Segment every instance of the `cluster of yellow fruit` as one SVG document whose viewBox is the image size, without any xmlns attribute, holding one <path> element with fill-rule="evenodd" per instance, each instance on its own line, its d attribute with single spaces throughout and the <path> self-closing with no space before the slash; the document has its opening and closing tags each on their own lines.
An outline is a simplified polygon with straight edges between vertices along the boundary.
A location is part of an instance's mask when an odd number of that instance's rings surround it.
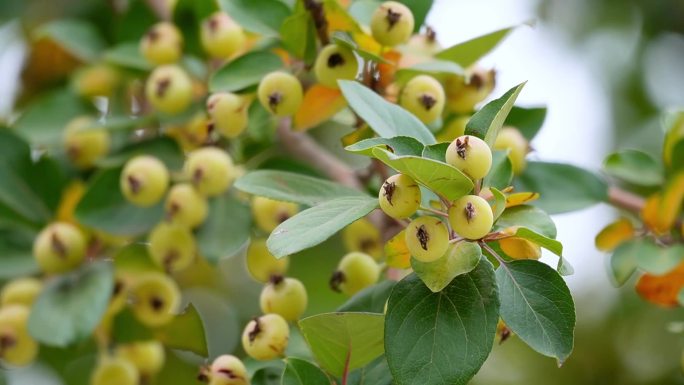
<svg viewBox="0 0 684 385">
<path fill-rule="evenodd" d="M 23 366 L 33 362 L 39 352 L 39 344 L 28 334 L 27 325 L 31 306 L 42 290 L 42 282 L 34 278 L 18 278 L 5 285 L 0 293 L 0 359 L 7 364 L 17 366 Z"/>
<path fill-rule="evenodd" d="M 153 377 L 163 368 L 165 360 L 165 351 L 163 345 L 159 342 L 154 340 L 129 343 L 117 346 L 112 353 L 108 353 L 100 357 L 94 370 L 91 376 L 91 385 L 137 385 L 150 383 Z"/>
</svg>

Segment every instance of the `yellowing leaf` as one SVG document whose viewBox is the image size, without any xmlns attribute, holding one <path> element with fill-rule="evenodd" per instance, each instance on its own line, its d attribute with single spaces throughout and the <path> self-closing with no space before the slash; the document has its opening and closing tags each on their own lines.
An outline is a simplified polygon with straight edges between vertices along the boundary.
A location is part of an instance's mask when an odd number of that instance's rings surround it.
<svg viewBox="0 0 684 385">
<path fill-rule="evenodd" d="M 346 102 L 339 89 L 334 89 L 315 84 L 306 91 L 301 107 L 296 113 L 294 117 L 294 126 L 296 131 L 305 131 L 329 119 L 347 105 Z"/>
<path fill-rule="evenodd" d="M 634 228 L 630 220 L 626 218 L 621 218 L 616 221 L 608 225 L 598 233 L 595 239 L 595 244 L 597 249 L 606 252 L 612 251 L 624 242 L 633 238 L 634 236 Z"/>
<path fill-rule="evenodd" d="M 78 180 L 75 180 L 68 185 L 63 192 L 59 205 L 56 212 L 56 217 L 57 221 L 76 223 L 74 216 L 74 211 L 85 192 L 85 187 L 84 183 Z"/>
<path fill-rule="evenodd" d="M 528 240 L 516 237 L 511 237 L 502 239 L 499 242 L 500 247 L 505 254 L 514 259 L 539 259 L 541 255 L 541 247 L 538 245 Z"/>
<path fill-rule="evenodd" d="M 402 230 L 388 241 L 385 246 L 386 262 L 389 267 L 403 269 L 407 269 L 411 267 L 410 259 L 411 256 L 405 241 L 405 230 Z"/>
<path fill-rule="evenodd" d="M 680 172 L 671 178 L 667 184 L 662 194 L 662 199 L 659 206 L 659 224 L 661 229 L 668 231 L 673 227 L 678 216 L 681 211 L 684 200 L 684 172 Z"/>
<path fill-rule="evenodd" d="M 399 62 L 401 57 L 401 53 L 397 51 L 388 51 L 384 53 L 383 52 L 382 57 L 391 63 L 377 63 L 379 76 L 378 84 L 381 88 L 385 88 L 394 82 L 395 74 L 397 70 L 397 66 L 393 63 Z"/>
<path fill-rule="evenodd" d="M 349 14 L 336 0 L 328 0 L 323 3 L 325 16 L 328 23 L 328 33 L 330 34 L 335 31 L 361 32 L 361 29 L 357 22 Z"/>
<path fill-rule="evenodd" d="M 522 205 L 538 199 L 540 196 L 540 194 L 535 192 L 521 192 L 517 193 L 514 193 L 507 196 L 506 201 L 506 208 Z"/>
<path fill-rule="evenodd" d="M 360 31 L 356 33 L 352 33 L 352 38 L 357 44 L 360 49 L 371 53 L 378 54 L 382 53 L 382 47 L 380 43 L 379 43 L 369 35 Z M 394 60 L 391 60 L 390 57 L 386 57 L 383 53 L 382 57 L 392 62 L 397 63 L 399 58 L 398 57 Z M 395 53 L 395 55 L 399 53 L 395 51 L 390 51 Z"/>
<path fill-rule="evenodd" d="M 668 230 L 662 227 L 660 215 L 660 209 L 661 197 L 659 193 L 655 193 L 648 197 L 641 211 L 641 217 L 645 225 L 651 230 L 657 234 L 663 234 Z"/>
<path fill-rule="evenodd" d="M 374 136 L 374 132 L 366 125 L 342 137 L 341 141 L 344 147 L 349 146 L 362 140 L 371 138 Z"/>
<path fill-rule="evenodd" d="M 678 306 L 678 294 L 684 286 L 684 262 L 670 272 L 664 275 L 658 276 L 651 274 L 644 274 L 637 283 L 636 288 L 639 295 L 646 300 L 655 304 L 666 307 L 673 307 Z"/>
</svg>

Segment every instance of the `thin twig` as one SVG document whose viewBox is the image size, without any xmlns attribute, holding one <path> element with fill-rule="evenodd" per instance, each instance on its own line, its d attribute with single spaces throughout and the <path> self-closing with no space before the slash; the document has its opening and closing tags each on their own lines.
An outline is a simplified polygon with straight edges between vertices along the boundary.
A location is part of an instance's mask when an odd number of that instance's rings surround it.
<svg viewBox="0 0 684 385">
<path fill-rule="evenodd" d="M 613 205 L 626 210 L 638 213 L 642 210 L 645 204 L 645 199 L 642 197 L 627 191 L 621 189 L 615 186 L 611 186 L 608 190 L 608 196 L 609 202 Z"/>
<path fill-rule="evenodd" d="M 428 207 L 420 206 L 419 210 L 424 211 L 425 211 L 444 217 L 448 217 L 448 214 L 442 211 L 433 209 Z"/>
<path fill-rule="evenodd" d="M 328 24 L 327 20 L 325 16 L 323 5 L 322 3 L 314 0 L 304 0 L 304 6 L 311 14 L 319 40 L 324 46 L 329 44 L 328 28 Z"/>
</svg>

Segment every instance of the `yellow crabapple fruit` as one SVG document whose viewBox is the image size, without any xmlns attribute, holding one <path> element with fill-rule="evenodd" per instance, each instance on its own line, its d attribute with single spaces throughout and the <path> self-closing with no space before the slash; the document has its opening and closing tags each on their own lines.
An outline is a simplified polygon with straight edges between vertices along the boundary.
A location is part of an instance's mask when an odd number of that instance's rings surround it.
<svg viewBox="0 0 684 385">
<path fill-rule="evenodd" d="M 139 381 L 139 373 L 133 364 L 127 360 L 122 358 L 108 357 L 102 357 L 91 375 L 90 385 L 138 385 Z"/>
<path fill-rule="evenodd" d="M 346 47 L 334 44 L 330 44 L 322 49 L 315 61 L 314 70 L 316 77 L 319 83 L 327 87 L 334 88 L 338 88 L 337 80 L 355 80 L 358 70 L 358 61 L 353 51 Z"/>
<path fill-rule="evenodd" d="M 70 160 L 75 165 L 80 168 L 89 168 L 93 166 L 95 162 L 108 153 L 110 146 L 110 134 L 105 128 L 99 127 L 96 120 L 90 117 L 82 116 L 73 119 L 68 123 L 63 133 L 63 142 L 66 153 Z"/>
<path fill-rule="evenodd" d="M 248 120 L 248 110 L 249 106 L 245 99 L 237 94 L 226 92 L 211 94 L 207 101 L 207 109 L 215 129 L 223 136 L 227 138 L 234 138 L 238 136 L 247 128 Z"/>
<path fill-rule="evenodd" d="M 307 292 L 302 282 L 294 278 L 278 276 L 272 276 L 271 280 L 262 290 L 260 297 L 260 306 L 263 313 L 273 313 L 278 314 L 288 321 L 294 321 L 300 318 L 306 309 L 308 300 Z"/>
<path fill-rule="evenodd" d="M 193 89 L 192 80 L 185 70 L 177 65 L 169 64 L 155 68 L 148 78 L 145 87 L 145 94 L 147 99 L 154 108 L 156 110 L 169 115 L 176 115 L 185 111 L 192 101 L 193 95 Z"/>
<path fill-rule="evenodd" d="M 202 22 L 200 36 L 202 45 L 205 50 L 211 57 L 227 59 L 234 55 L 243 49 L 246 40 L 245 35 L 241 27 L 227 14 L 219 11 L 211 15 Z"/>
<path fill-rule="evenodd" d="M 504 127 L 499 133 L 493 147 L 498 150 L 509 150 L 508 157 L 511 163 L 513 171 L 516 175 L 522 173 L 526 165 L 526 156 L 529 151 L 529 144 L 526 138 L 515 127 Z"/>
<path fill-rule="evenodd" d="M 270 73 L 263 78 L 259 84 L 257 92 L 259 100 L 263 107 L 272 113 L 277 116 L 292 116 L 299 108 L 303 99 L 303 90 L 300 81 L 294 76 L 288 73 L 278 71 Z"/>
<path fill-rule="evenodd" d="M 285 257 L 277 259 L 270 253 L 267 247 L 265 239 L 253 239 L 248 248 L 246 258 L 246 265 L 251 276 L 256 280 L 263 283 L 268 282 L 272 276 L 281 276 L 286 273 L 289 265 L 289 257 Z"/>
<path fill-rule="evenodd" d="M 173 186 L 169 191 L 165 203 L 166 220 L 171 223 L 183 226 L 190 228 L 194 228 L 202 224 L 205 220 L 208 214 L 208 204 L 206 198 L 197 192 L 195 188 L 190 183 L 181 183 Z"/>
<path fill-rule="evenodd" d="M 175 281 L 165 274 L 156 272 L 149 272 L 137 278 L 133 284 L 130 292 L 132 299 L 132 310 L 137 319 L 144 324 L 150 327 L 157 327 L 162 326 L 168 323 L 172 320 L 179 309 L 181 301 L 181 296 L 180 291 Z"/>
<path fill-rule="evenodd" d="M 381 258 L 383 254 L 383 244 L 380 232 L 376 226 L 368 220 L 363 217 L 347 226 L 342 232 L 342 236 L 343 242 L 347 251 L 361 251 L 371 256 L 377 260 Z"/>
<path fill-rule="evenodd" d="M 183 39 L 181 32 L 174 24 L 167 22 L 159 22 L 151 27 L 141 40 L 140 45 L 140 51 L 145 58 L 151 63 L 157 65 L 163 65 L 177 62 L 182 57 Z"/>
<path fill-rule="evenodd" d="M 37 263 L 41 270 L 48 274 L 61 273 L 71 270 L 81 264 L 85 257 L 87 244 L 85 237 L 79 228 L 67 222 L 56 222 L 47 226 L 39 233 L 34 242 L 33 247 L 33 253 Z"/>
<path fill-rule="evenodd" d="M 443 129 L 436 135 L 436 139 L 440 142 L 451 142 L 456 138 L 465 135 L 466 126 L 471 117 L 470 115 L 465 115 L 454 118 L 448 121 Z"/>
<path fill-rule="evenodd" d="M 333 290 L 342 292 L 350 297 L 363 289 L 376 283 L 379 278 L 381 270 L 379 266 L 372 257 L 364 253 L 358 252 L 350 252 L 342 258 L 337 267 L 330 280 L 330 285 Z"/>
<path fill-rule="evenodd" d="M 169 173 L 165 165 L 158 159 L 152 156 L 146 155 L 139 155 L 129 160 L 125 165 L 121 173 L 120 180 L 120 185 L 123 196 L 132 204 L 143 207 L 149 207 L 159 202 L 167 190 L 169 182 Z"/>
<path fill-rule="evenodd" d="M 133 364 L 141 376 L 148 377 L 157 374 L 163 367 L 165 359 L 165 352 L 163 344 L 156 340 L 150 340 L 146 341 L 139 341 L 118 345 L 115 350 L 115 357 L 125 360 Z"/>
<path fill-rule="evenodd" d="M 27 325 L 30 312 L 28 306 L 16 305 L 4 305 L 0 310 L 0 359 L 6 363 L 15 366 L 24 366 L 33 362 L 38 354 L 39 345 L 28 332 Z"/>
<path fill-rule="evenodd" d="M 486 200 L 476 195 L 466 195 L 453 203 L 448 212 L 450 225 L 457 234 L 464 238 L 472 240 L 481 239 L 489 233 L 493 224 L 493 214 L 490 206 Z"/>
<path fill-rule="evenodd" d="M 379 6 L 373 13 L 370 26 L 373 38 L 382 45 L 392 47 L 407 42 L 413 33 L 414 25 L 414 18 L 410 9 L 401 3 L 394 1 L 386 1 Z"/>
<path fill-rule="evenodd" d="M 447 163 L 457 168 L 473 180 L 484 178 L 488 173 L 492 164 L 492 153 L 490 148 L 484 141 L 477 137 L 469 135 L 465 135 L 455 139 L 448 147 L 446 151 L 445 158 Z"/>
<path fill-rule="evenodd" d="M 299 206 L 294 203 L 275 200 L 259 196 L 254 196 L 252 199 L 251 206 L 252 212 L 255 222 L 260 229 L 266 232 L 271 232 L 280 224 L 296 214 L 299 210 Z"/>
<path fill-rule="evenodd" d="M 435 79 L 428 75 L 418 75 L 407 82 L 402 91 L 400 97 L 400 105 L 413 114 L 424 123 L 429 123 L 433 122 L 439 118 L 443 112 L 445 100 L 445 94 L 441 84 Z"/>
<path fill-rule="evenodd" d="M 234 179 L 234 167 L 233 162 L 229 155 L 223 150 L 216 147 L 205 147 L 192 151 L 188 156 L 185 165 L 185 172 L 198 192 L 203 195 L 209 197 L 217 196 L 223 194 L 230 186 Z"/>
<path fill-rule="evenodd" d="M 391 217 L 399 219 L 409 217 L 415 213 L 420 206 L 421 196 L 421 192 L 419 187 L 415 181 L 409 176 L 402 174 L 397 174 L 390 177 L 384 182 L 379 191 L 379 202 L 381 210 Z"/>
<path fill-rule="evenodd" d="M 456 75 L 447 77 L 445 81 L 446 102 L 447 108 L 453 112 L 461 114 L 471 113 L 477 104 L 481 102 L 493 91 L 495 84 L 495 70 L 485 70 L 477 67 L 469 72 L 467 78 Z"/>
<path fill-rule="evenodd" d="M 247 370 L 243 362 L 235 356 L 226 354 L 216 357 L 210 366 L 208 375 L 209 385 L 249 385 L 250 383 Z"/>
<path fill-rule="evenodd" d="M 40 280 L 30 277 L 23 278 L 17 278 L 10 281 L 4 285 L 0 294 L 0 303 L 2 306 L 17 305 L 22 305 L 30 307 L 42 290 L 44 284 Z"/>
<path fill-rule="evenodd" d="M 120 81 L 120 74 L 112 67 L 105 64 L 95 64 L 79 70 L 75 73 L 72 85 L 76 93 L 81 96 L 87 98 L 92 98 L 98 96 L 111 96 L 114 92 Z"/>
<path fill-rule="evenodd" d="M 278 314 L 266 314 L 255 318 L 246 325 L 242 335 L 242 346 L 246 353 L 251 357 L 257 360 L 269 360 L 281 357 L 284 353 L 289 341 L 289 327 L 286 320 Z"/>
<path fill-rule="evenodd" d="M 443 256 L 447 249 L 449 244 L 449 232 L 445 224 L 438 218 L 430 216 L 423 216 L 413 220 L 407 227 L 405 232 L 406 244 L 411 255 L 418 260 L 422 262 L 431 262 L 436 260 Z"/>
<path fill-rule="evenodd" d="M 171 224 L 163 222 L 155 227 L 149 234 L 147 248 L 151 258 L 156 264 L 163 268 L 168 272 L 179 272 L 189 267 L 195 259 L 196 249 L 196 243 L 193 234 L 187 227 L 177 224 Z"/>
</svg>

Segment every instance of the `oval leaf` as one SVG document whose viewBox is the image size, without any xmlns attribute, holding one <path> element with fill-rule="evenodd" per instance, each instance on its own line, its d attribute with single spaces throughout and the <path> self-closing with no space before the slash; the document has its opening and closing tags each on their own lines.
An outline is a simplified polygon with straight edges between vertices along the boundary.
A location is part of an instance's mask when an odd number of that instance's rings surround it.
<svg viewBox="0 0 684 385">
<path fill-rule="evenodd" d="M 516 26 L 512 26 L 495 31 L 490 33 L 455 45 L 445 49 L 436 54 L 436 58 L 455 62 L 465 68 L 469 67 L 496 47 Z"/>
<path fill-rule="evenodd" d="M 202 226 L 198 229 L 196 237 L 200 253 L 209 261 L 214 263 L 225 257 L 233 256 L 236 253 L 244 246 L 249 239 L 251 227 L 251 214 L 250 209 L 246 204 L 229 194 L 225 194 L 210 201 L 209 214 Z"/>
<path fill-rule="evenodd" d="M 424 145 L 411 137 L 399 136 L 398 137 L 386 138 L 377 137 L 377 138 L 364 139 L 346 147 L 345 150 L 358 154 L 368 156 L 373 156 L 372 150 L 376 147 L 383 148 L 397 155 L 408 155 L 421 156 L 424 149 Z"/>
<path fill-rule="evenodd" d="M 500 131 L 519 94 L 526 83 L 526 81 L 512 88 L 501 97 L 488 103 L 473 115 L 466 125 L 466 134 L 476 136 L 484 140 L 488 145 L 493 146 Z"/>
<path fill-rule="evenodd" d="M 300 131 L 304 131 L 314 127 L 322 123 L 330 118 L 341 110 L 346 106 L 346 101 L 339 90 L 326 87 L 318 84 L 315 84 L 305 91 L 301 107 L 296 113 L 293 120 L 295 130 Z"/>
<path fill-rule="evenodd" d="M 266 74 L 283 68 L 283 63 L 279 56 L 273 53 L 265 51 L 252 51 L 229 62 L 214 73 L 209 80 L 209 87 L 211 92 L 217 92 L 224 91 L 231 92 L 240 91 L 257 85 Z"/>
<path fill-rule="evenodd" d="M 479 244 L 464 241 L 449 245 L 447 252 L 440 258 L 432 262 L 427 263 L 419 261 L 415 258 L 411 258 L 411 264 L 415 272 L 432 292 L 440 292 L 457 276 L 468 273 L 474 269 L 480 261 L 482 254 Z"/>
<path fill-rule="evenodd" d="M 661 164 L 648 154 L 637 150 L 623 150 L 612 154 L 607 157 L 604 162 L 604 169 L 608 175 L 631 184 L 649 187 L 661 185 L 664 181 L 663 168 Z"/>
<path fill-rule="evenodd" d="M 320 385 L 331 384 L 330 380 L 324 372 L 314 364 L 302 359 L 291 357 L 286 359 L 286 364 L 282 378 L 281 385 Z"/>
</svg>

